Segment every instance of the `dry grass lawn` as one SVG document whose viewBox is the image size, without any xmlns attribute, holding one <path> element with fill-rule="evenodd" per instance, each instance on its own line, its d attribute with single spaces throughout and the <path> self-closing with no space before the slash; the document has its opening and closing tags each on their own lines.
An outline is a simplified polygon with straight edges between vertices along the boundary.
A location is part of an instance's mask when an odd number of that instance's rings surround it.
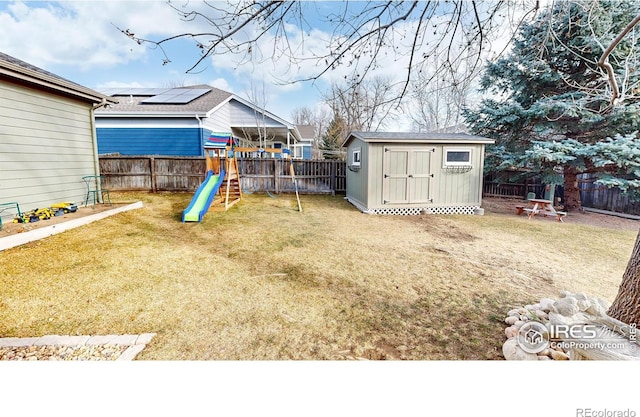
<svg viewBox="0 0 640 417">
<path fill-rule="evenodd" d="M 208 213 L 202 223 L 180 223 L 181 212 L 190 202 L 191 194 L 141 194 L 126 193 L 112 195 L 114 201 L 143 201 L 145 207 L 0 253 L 0 337 L 29 337 L 51 334 L 76 335 L 158 333 L 137 359 L 157 360 L 382 359 L 500 359 L 505 314 L 508 309 L 556 295 L 564 289 L 613 300 L 636 236 L 635 222 L 628 221 L 631 227 L 615 228 L 575 223 L 569 215 L 565 223 L 489 211 L 483 216 L 428 216 L 400 217 L 363 215 L 339 196 L 302 196 L 303 213 L 298 213 L 295 196 L 250 195 L 228 212 Z"/>
</svg>

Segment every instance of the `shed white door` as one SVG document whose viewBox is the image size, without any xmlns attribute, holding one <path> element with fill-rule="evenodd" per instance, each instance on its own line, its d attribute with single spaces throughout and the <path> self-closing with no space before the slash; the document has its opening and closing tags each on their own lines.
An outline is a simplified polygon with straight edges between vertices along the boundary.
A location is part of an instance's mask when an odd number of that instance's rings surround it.
<svg viewBox="0 0 640 417">
<path fill-rule="evenodd" d="M 430 193 L 432 176 L 431 169 L 431 158 L 434 152 L 433 148 L 419 148 L 385 147 L 384 151 L 383 168 L 383 204 L 403 204 L 428 203 L 432 201 Z"/>
</svg>

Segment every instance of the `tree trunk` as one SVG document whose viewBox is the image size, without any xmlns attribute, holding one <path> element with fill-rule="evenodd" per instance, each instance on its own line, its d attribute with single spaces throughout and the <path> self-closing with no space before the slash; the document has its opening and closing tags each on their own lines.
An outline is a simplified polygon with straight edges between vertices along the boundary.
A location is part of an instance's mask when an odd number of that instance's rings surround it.
<svg viewBox="0 0 640 417">
<path fill-rule="evenodd" d="M 639 231 L 631 257 L 628 262 L 618 293 L 612 305 L 607 312 L 607 315 L 628 324 L 634 324 L 640 327 L 640 233 Z"/>
<path fill-rule="evenodd" d="M 565 168 L 564 173 L 564 210 L 567 211 L 581 210 L 581 202 L 580 191 L 578 185 L 577 171 L 573 170 L 574 169 Z"/>
</svg>

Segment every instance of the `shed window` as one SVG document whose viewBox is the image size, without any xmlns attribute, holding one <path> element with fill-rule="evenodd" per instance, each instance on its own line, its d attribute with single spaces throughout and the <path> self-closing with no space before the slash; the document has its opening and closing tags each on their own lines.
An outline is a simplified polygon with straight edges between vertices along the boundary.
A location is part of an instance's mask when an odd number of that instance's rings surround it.
<svg viewBox="0 0 640 417">
<path fill-rule="evenodd" d="M 352 152 L 352 166 L 360 166 L 361 164 L 361 148 L 354 148 Z"/>
<path fill-rule="evenodd" d="M 444 158 L 444 166 L 471 166 L 471 149 L 445 149 Z"/>
</svg>

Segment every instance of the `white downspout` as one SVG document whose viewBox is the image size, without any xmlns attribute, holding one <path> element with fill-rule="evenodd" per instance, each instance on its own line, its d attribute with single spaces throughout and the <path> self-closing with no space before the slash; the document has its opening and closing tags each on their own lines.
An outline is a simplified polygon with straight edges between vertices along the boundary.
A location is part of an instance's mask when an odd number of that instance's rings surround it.
<svg viewBox="0 0 640 417">
<path fill-rule="evenodd" d="M 200 150 L 201 156 L 204 156 L 204 142 L 202 125 L 202 121 L 199 115 L 195 113 L 195 117 L 198 121 L 198 125 L 200 140 Z"/>
</svg>

